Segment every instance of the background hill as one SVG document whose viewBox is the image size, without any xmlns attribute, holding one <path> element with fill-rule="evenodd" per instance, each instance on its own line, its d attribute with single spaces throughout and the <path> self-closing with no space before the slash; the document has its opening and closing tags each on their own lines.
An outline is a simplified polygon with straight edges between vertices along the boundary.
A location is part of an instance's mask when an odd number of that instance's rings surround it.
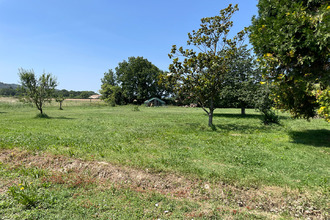
<svg viewBox="0 0 330 220">
<path fill-rule="evenodd" d="M 1 82 L 0 83 L 0 89 L 11 88 L 15 89 L 20 85 L 16 84 L 9 84 Z"/>
</svg>

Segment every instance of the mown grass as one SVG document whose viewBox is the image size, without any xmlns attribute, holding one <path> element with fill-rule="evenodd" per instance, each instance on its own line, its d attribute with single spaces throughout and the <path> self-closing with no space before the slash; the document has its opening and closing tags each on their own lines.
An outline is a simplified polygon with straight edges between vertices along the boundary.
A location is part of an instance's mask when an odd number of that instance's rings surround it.
<svg viewBox="0 0 330 220">
<path fill-rule="evenodd" d="M 62 112 L 54 104 L 46 107 L 45 111 L 49 118 L 36 118 L 37 110 L 31 107 L 20 104 L 0 104 L 0 149 L 18 148 L 31 151 L 39 151 L 91 160 L 105 161 L 120 165 L 150 170 L 152 172 L 167 172 L 208 181 L 247 187 L 273 186 L 286 187 L 302 190 L 323 191 L 325 198 L 329 193 L 330 131 L 329 124 L 321 119 L 314 119 L 310 121 L 300 120 L 293 120 L 286 114 L 280 114 L 281 124 L 277 125 L 266 126 L 261 123 L 259 114 L 253 110 L 247 110 L 247 115 L 243 117 L 238 109 L 219 109 L 215 111 L 214 123 L 216 127 L 215 132 L 207 126 L 207 117 L 200 108 L 167 107 L 157 108 L 138 107 L 140 111 L 134 111 L 134 106 L 107 107 L 100 103 L 90 103 L 67 105 Z M 127 189 L 120 189 L 121 194 L 128 192 L 129 197 L 137 201 L 131 211 L 124 204 L 129 200 L 124 196 L 115 196 L 109 203 L 119 203 L 115 213 L 127 212 L 132 216 L 140 215 L 139 207 L 145 203 L 153 209 L 157 199 L 152 199 L 154 195 L 142 195 Z M 108 194 L 107 190 L 92 189 L 91 193 L 96 195 L 91 197 L 96 203 Z M 178 216 L 184 212 L 186 202 L 177 203 L 161 195 L 157 195 L 177 207 L 184 207 L 176 209 Z M 56 183 L 50 190 L 55 194 L 67 193 L 71 195 L 75 194 L 77 189 L 58 190 Z M 190 213 L 198 203 L 189 203 L 186 213 Z M 12 206 L 5 205 L 8 212 L 14 213 Z M 94 209 L 87 215 L 92 216 L 92 212 L 103 212 L 98 210 Z M 71 202 L 59 196 L 59 201 Z M 119 220 L 128 216 L 117 216 Z M 153 217 L 162 215 L 152 213 Z M 76 204 L 76 200 L 72 200 L 72 205 Z M 54 216 L 58 210 L 53 209 Z M 72 208 L 78 212 L 80 208 Z M 72 217 L 79 218 L 78 214 Z"/>
<path fill-rule="evenodd" d="M 134 111 L 132 106 L 115 107 L 93 106 L 68 107 L 65 111 L 59 111 L 54 107 L 48 107 L 45 111 L 50 118 L 36 118 L 37 111 L 32 108 L 14 108 L 1 110 L 0 133 L 0 147 L 5 148 L 17 147 L 28 150 L 49 152 L 83 158 L 100 160 L 118 164 L 142 168 L 147 168 L 157 171 L 176 172 L 210 180 L 247 185 L 256 185 L 260 184 L 297 187 L 324 187 L 329 181 L 329 171 L 330 135 L 329 124 L 320 119 L 315 119 L 308 122 L 304 120 L 292 120 L 286 115 L 281 114 L 281 125 L 266 126 L 261 123 L 259 114 L 252 110 L 247 111 L 247 116 L 243 117 L 239 115 L 239 110 L 233 109 L 217 109 L 214 120 L 217 130 L 213 132 L 207 125 L 207 118 L 201 109 L 179 108 L 181 107 L 153 108 L 140 107 L 140 111 Z"/>
</svg>

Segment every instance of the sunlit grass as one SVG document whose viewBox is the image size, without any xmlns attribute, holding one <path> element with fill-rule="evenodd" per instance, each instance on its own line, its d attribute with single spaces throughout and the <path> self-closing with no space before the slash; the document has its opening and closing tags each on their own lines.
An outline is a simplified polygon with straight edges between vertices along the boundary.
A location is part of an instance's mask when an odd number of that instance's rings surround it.
<svg viewBox="0 0 330 220">
<path fill-rule="evenodd" d="M 259 114 L 253 110 L 247 110 L 247 115 L 243 118 L 237 109 L 216 109 L 214 123 L 217 129 L 213 132 L 207 125 L 207 117 L 200 108 L 167 107 L 155 108 L 139 107 L 140 111 L 135 111 L 133 106 L 110 107 L 85 103 L 81 106 L 64 106 L 65 111 L 59 111 L 56 106 L 47 106 L 44 111 L 50 118 L 36 118 L 37 110 L 31 107 L 18 108 L 0 107 L 0 147 L 5 148 L 17 147 L 28 150 L 37 151 L 43 151 L 75 157 L 100 160 L 122 165 L 150 169 L 156 172 L 165 171 L 196 177 L 207 180 L 248 186 L 269 185 L 315 188 L 326 187 L 329 181 L 329 139 L 330 135 L 329 124 L 320 119 L 315 119 L 308 122 L 304 120 L 292 120 L 287 114 L 281 114 L 281 125 L 266 126 L 261 123 Z"/>
</svg>

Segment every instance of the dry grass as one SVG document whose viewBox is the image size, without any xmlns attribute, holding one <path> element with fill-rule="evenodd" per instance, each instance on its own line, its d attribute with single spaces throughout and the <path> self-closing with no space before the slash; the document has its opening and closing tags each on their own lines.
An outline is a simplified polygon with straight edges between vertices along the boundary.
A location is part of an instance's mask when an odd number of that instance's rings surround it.
<svg viewBox="0 0 330 220">
<path fill-rule="evenodd" d="M 124 187 L 140 193 L 151 192 L 156 192 L 174 199 L 186 199 L 200 203 L 203 208 L 201 212 L 195 213 L 188 213 L 187 217 L 207 216 L 207 212 L 212 212 L 212 201 L 222 200 L 226 206 L 218 208 L 224 211 L 229 210 L 236 210 L 242 212 L 249 212 L 267 217 L 276 218 L 282 213 L 288 213 L 292 216 L 309 217 L 313 217 L 319 219 L 325 218 L 327 214 L 325 210 L 319 210 L 313 202 L 318 196 L 322 196 L 322 192 L 313 192 L 293 190 L 288 188 L 269 186 L 263 186 L 259 188 L 238 187 L 231 185 L 227 185 L 220 182 L 213 183 L 196 179 L 191 179 L 173 174 L 155 173 L 151 173 L 146 170 L 142 170 L 114 165 L 106 162 L 94 161 L 88 161 L 70 158 L 63 156 L 58 156 L 42 153 L 33 153 L 13 149 L 15 150 L 0 150 L 0 162 L 16 168 L 20 166 L 25 168 L 34 167 L 41 169 L 50 171 L 50 175 L 44 177 L 42 181 L 54 184 L 65 184 L 72 188 L 79 187 L 87 187 L 91 184 L 100 184 L 104 187 L 109 187 L 115 185 L 119 187 Z M 1 184 L 2 192 L 9 184 Z"/>
</svg>

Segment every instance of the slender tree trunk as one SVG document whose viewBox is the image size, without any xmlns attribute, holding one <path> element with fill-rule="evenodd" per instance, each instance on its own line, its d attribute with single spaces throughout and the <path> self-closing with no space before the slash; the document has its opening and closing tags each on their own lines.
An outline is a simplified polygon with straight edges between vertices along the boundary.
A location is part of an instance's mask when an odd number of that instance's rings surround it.
<svg viewBox="0 0 330 220">
<path fill-rule="evenodd" d="M 208 116 L 209 114 L 209 119 L 208 126 L 212 127 L 213 125 L 213 111 L 215 110 L 211 109 L 210 109 L 209 113 Z"/>
<path fill-rule="evenodd" d="M 243 115 L 244 117 L 245 113 L 245 108 L 243 106 L 241 109 L 241 115 Z"/>
<path fill-rule="evenodd" d="M 41 115 L 43 114 L 42 105 L 41 101 L 39 104 L 38 110 L 39 108 Z"/>
<path fill-rule="evenodd" d="M 209 121 L 208 126 L 213 127 L 213 118 L 214 106 L 213 101 L 211 98 L 209 110 L 208 116 L 209 114 Z"/>
<path fill-rule="evenodd" d="M 62 108 L 62 102 L 60 100 L 60 110 L 64 110 Z"/>
</svg>

